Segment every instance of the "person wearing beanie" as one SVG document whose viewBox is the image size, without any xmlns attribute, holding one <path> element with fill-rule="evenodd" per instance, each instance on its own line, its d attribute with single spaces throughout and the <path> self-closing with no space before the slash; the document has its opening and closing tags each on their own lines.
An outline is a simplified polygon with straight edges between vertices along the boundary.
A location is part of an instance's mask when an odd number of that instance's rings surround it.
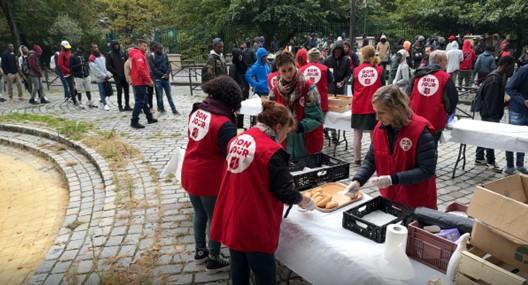
<svg viewBox="0 0 528 285">
<path fill-rule="evenodd" d="M 382 34 L 380 38 L 380 42 L 377 43 L 376 47 L 376 51 L 379 57 L 380 63 L 384 70 L 386 71 L 390 56 L 390 44 L 388 40 L 387 39 L 386 35 Z"/>
</svg>

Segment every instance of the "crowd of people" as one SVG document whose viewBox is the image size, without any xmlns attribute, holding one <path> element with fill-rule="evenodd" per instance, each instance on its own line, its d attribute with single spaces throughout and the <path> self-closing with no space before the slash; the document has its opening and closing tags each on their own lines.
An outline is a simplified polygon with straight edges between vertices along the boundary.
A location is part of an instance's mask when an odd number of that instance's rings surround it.
<svg viewBox="0 0 528 285">
<path fill-rule="evenodd" d="M 172 99 L 170 80 L 172 70 L 168 57 L 160 43 L 143 40 L 138 40 L 135 46 L 125 51 L 121 47 L 118 41 L 111 41 L 110 50 L 106 53 L 101 52 L 97 44 L 92 44 L 88 52 L 81 46 L 74 48 L 67 40 L 63 40 L 50 59 L 49 66 L 61 82 L 64 90 L 64 100 L 80 109 L 93 108 L 102 108 L 109 111 L 108 97 L 112 95 L 114 91 L 113 83 L 117 92 L 117 102 L 119 111 L 132 111 L 131 128 L 144 128 L 139 122 L 139 114 L 144 111 L 148 123 L 154 123 L 158 121 L 152 116 L 154 90 L 156 95 L 156 104 L 158 113 L 165 113 L 164 93 L 174 115 L 180 115 Z M 34 105 L 49 103 L 42 84 L 46 70 L 42 67 L 42 49 L 38 44 L 34 44 L 31 49 L 21 44 L 18 55 L 13 44 L 8 44 L 7 50 L 1 55 L 0 88 L 0 102 L 7 101 L 2 96 L 4 89 L 4 82 L 6 82 L 9 99 L 13 99 L 13 85 L 16 85 L 19 100 L 24 100 L 24 87 L 30 94 L 29 103 Z M 92 98 L 92 83 L 97 85 L 99 96 L 98 104 Z M 134 95 L 134 108 L 130 104 L 130 85 Z M 86 96 L 83 104 L 83 92 Z"/>
<path fill-rule="evenodd" d="M 182 170 L 182 184 L 189 194 L 194 210 L 194 233 L 196 244 L 196 262 L 205 263 L 207 271 L 215 272 L 231 268 L 233 284 L 247 284 L 252 271 L 258 284 L 275 284 L 275 260 L 273 254 L 277 248 L 283 204 L 297 204 L 306 211 L 314 209 L 314 201 L 294 191 L 294 184 L 287 162 L 323 151 L 324 132 L 323 125 L 329 96 L 346 95 L 348 83 L 353 94 L 351 126 L 354 131 L 354 162 L 358 168 L 346 190 L 347 195 L 354 196 L 366 182 L 380 189 L 381 196 L 411 208 L 420 207 L 437 208 L 436 171 L 439 144 L 450 119 L 455 115 L 459 98 L 458 87 L 473 87 L 477 89 L 472 108 L 484 121 L 500 122 L 508 106 L 509 124 L 528 125 L 528 65 L 523 65 L 523 55 L 517 59 L 513 57 L 508 37 L 501 42 L 499 52 L 485 39 L 449 36 L 447 41 L 442 37 L 417 37 L 415 43 L 400 41 L 393 50 L 387 37 L 383 34 L 375 44 L 366 37 L 357 53 L 353 43 L 340 39 L 330 44 L 328 54 L 321 50 L 317 40 L 307 41 L 306 46 L 298 47 L 287 46 L 276 52 L 266 50 L 263 37 L 256 38 L 253 47 L 245 42 L 232 51 L 232 64 L 228 67 L 224 55 L 224 44 L 220 38 L 214 38 L 207 63 L 202 71 L 203 89 L 208 96 L 203 102 L 195 104 L 189 118 L 189 138 Z M 263 110 L 245 131 L 237 135 L 237 128 L 244 127 L 237 111 L 250 93 L 261 97 Z M 477 148 L 475 164 L 485 166 L 492 171 L 503 172 L 496 163 L 493 150 Z M 528 173 L 524 165 L 524 154 L 507 152 L 506 174 Z M 361 155 L 362 137 L 365 132 L 371 135 L 371 145 L 366 155 Z M 225 260 L 218 252 L 221 243 L 230 249 L 230 261 Z M 212 177 L 206 184 L 201 177 L 204 170 Z M 205 243 L 208 224 L 210 226 L 209 245 Z"/>
</svg>

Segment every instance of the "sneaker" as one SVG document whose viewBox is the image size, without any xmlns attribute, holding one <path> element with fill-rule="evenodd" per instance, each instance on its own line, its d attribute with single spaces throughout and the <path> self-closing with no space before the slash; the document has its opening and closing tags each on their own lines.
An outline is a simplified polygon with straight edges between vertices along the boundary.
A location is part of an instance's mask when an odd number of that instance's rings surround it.
<svg viewBox="0 0 528 285">
<path fill-rule="evenodd" d="M 509 168 L 511 167 L 507 167 L 506 169 L 505 167 L 504 173 L 507 175 L 512 175 L 516 173 L 517 172 L 516 168 L 513 167 Z"/>
<path fill-rule="evenodd" d="M 148 124 L 151 124 L 156 123 L 159 121 L 157 119 L 153 118 L 148 120 Z"/>
<path fill-rule="evenodd" d="M 87 108 L 83 105 L 81 104 L 76 105 L 81 108 L 79 109 L 83 109 L 83 110 Z"/>
<path fill-rule="evenodd" d="M 198 249 L 195 254 L 194 259 L 196 264 L 200 265 L 206 263 L 208 260 L 209 253 L 207 249 Z"/>
<path fill-rule="evenodd" d="M 491 164 L 492 163 L 487 163 L 486 165 L 488 169 L 493 171 L 497 173 L 502 173 L 502 169 L 495 163 Z"/>
<path fill-rule="evenodd" d="M 487 164 L 486 160 L 482 159 L 476 159 L 475 161 L 475 165 L 479 165 L 483 166 L 487 165 Z"/>
<path fill-rule="evenodd" d="M 51 102 L 46 98 L 43 98 L 42 100 L 41 98 L 41 103 L 43 104 L 47 104 Z"/>
<path fill-rule="evenodd" d="M 104 110 L 109 111 L 110 109 L 110 107 L 108 105 L 104 105 Z"/>
<path fill-rule="evenodd" d="M 176 110 L 175 110 L 172 112 L 173 114 L 179 116 L 177 115 L 181 115 L 180 112 L 179 112 Z"/>
<path fill-rule="evenodd" d="M 518 171 L 523 174 L 527 174 L 528 176 L 528 169 L 525 167 L 517 167 L 517 171 Z"/>
<path fill-rule="evenodd" d="M 131 125 L 132 128 L 139 129 L 145 128 L 145 126 L 140 124 L 139 122 L 132 122 Z"/>
<path fill-rule="evenodd" d="M 206 272 L 210 274 L 214 274 L 216 273 L 228 271 L 230 267 L 229 261 L 225 259 L 221 256 L 216 257 L 212 257 L 210 256 L 207 261 L 206 266 Z"/>
<path fill-rule="evenodd" d="M 36 105 L 39 103 L 34 99 L 33 98 L 29 100 L 29 103 L 35 105 Z"/>
<path fill-rule="evenodd" d="M 126 111 L 132 111 L 133 109 L 128 105 L 126 105 L 123 110 Z"/>
<path fill-rule="evenodd" d="M 118 106 L 118 110 L 121 112 L 123 112 L 123 107 L 122 106 Z"/>
<path fill-rule="evenodd" d="M 163 109 L 159 109 L 158 112 L 160 113 L 164 113 L 167 112 Z"/>
</svg>

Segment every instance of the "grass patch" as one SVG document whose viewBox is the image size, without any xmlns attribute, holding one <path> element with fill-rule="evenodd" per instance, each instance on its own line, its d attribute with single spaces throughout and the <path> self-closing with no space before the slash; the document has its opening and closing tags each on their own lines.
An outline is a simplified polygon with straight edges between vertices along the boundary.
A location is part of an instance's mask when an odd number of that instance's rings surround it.
<svg viewBox="0 0 528 285">
<path fill-rule="evenodd" d="M 96 134 L 85 137 L 82 142 L 94 149 L 109 162 L 110 167 L 114 170 L 120 169 L 126 166 L 128 162 L 140 157 L 140 152 L 129 144 L 123 141 L 121 137 L 117 135 L 115 131 L 108 132 L 104 131 L 98 131 Z"/>
<path fill-rule="evenodd" d="M 60 134 L 65 136 L 73 140 L 80 140 L 84 137 L 86 133 L 94 128 L 93 124 L 79 121 L 75 121 L 57 117 L 50 115 L 45 115 L 26 113 L 14 112 L 6 115 L 0 116 L 0 122 L 26 122 L 39 123 L 54 129 Z"/>
</svg>

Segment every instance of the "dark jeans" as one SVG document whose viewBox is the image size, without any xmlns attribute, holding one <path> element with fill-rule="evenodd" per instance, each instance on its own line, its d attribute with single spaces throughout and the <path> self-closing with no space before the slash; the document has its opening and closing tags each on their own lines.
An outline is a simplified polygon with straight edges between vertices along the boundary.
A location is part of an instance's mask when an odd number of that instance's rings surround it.
<svg viewBox="0 0 528 285">
<path fill-rule="evenodd" d="M 476 160 L 484 160 L 484 153 L 486 157 L 486 162 L 489 164 L 495 164 L 495 154 L 494 149 L 485 148 L 479 147 L 477 147 L 476 152 Z M 501 120 L 496 120 L 484 118 L 482 118 L 482 121 L 494 122 L 498 122 Z"/>
<path fill-rule="evenodd" d="M 74 78 L 71 74 L 70 76 L 66 77 L 65 78 L 66 81 L 68 85 L 69 91 L 69 95 L 68 97 L 72 99 L 72 101 L 76 104 L 77 102 L 75 85 Z"/>
<path fill-rule="evenodd" d="M 232 281 L 233 285 L 250 285 L 250 271 L 253 271 L 257 285 L 265 285 L 276 284 L 276 268 L 274 255 L 270 254 L 253 252 L 242 252 L 230 249 L 230 258 Z"/>
<path fill-rule="evenodd" d="M 132 121 L 134 122 L 138 122 L 139 120 L 139 115 L 141 111 L 143 111 L 149 121 L 153 119 L 152 113 L 150 111 L 146 104 L 147 90 L 147 86 L 134 86 L 134 94 L 135 102 L 132 114 Z"/>
<path fill-rule="evenodd" d="M 191 203 L 193 207 L 193 228 L 195 241 L 197 250 L 206 248 L 206 230 L 208 233 L 211 222 L 213 214 L 216 201 L 216 196 L 197 196 L 189 194 Z M 220 253 L 220 243 L 212 240 L 209 237 L 208 247 L 207 247 L 211 256 L 218 257 Z"/>
<path fill-rule="evenodd" d="M 129 85 L 126 80 L 125 78 L 116 78 L 115 81 L 117 92 L 118 107 L 123 107 L 122 100 L 122 95 L 124 92 L 125 106 L 130 106 L 129 103 L 130 96 L 129 95 Z"/>
<path fill-rule="evenodd" d="M 59 79 L 60 77 L 61 82 L 63 85 L 64 93 L 64 97 L 65 99 L 69 97 L 70 97 L 69 85 L 65 77 L 61 74 L 59 74 Z"/>
<path fill-rule="evenodd" d="M 509 123 L 513 125 L 528 126 L 528 114 L 523 114 L 510 111 L 509 112 Z M 516 160 L 515 165 L 517 168 L 524 167 L 524 158 L 525 154 L 523 153 L 518 152 L 517 154 L 516 152 Z M 506 151 L 507 168 L 513 168 L 514 166 L 514 153 L 512 152 Z"/>
<path fill-rule="evenodd" d="M 176 108 L 173 102 L 172 96 L 171 93 L 171 88 L 170 81 L 161 79 L 162 80 L 156 80 L 155 83 L 155 87 L 157 103 L 158 111 L 165 111 L 164 107 L 163 98 L 163 91 L 167 97 L 167 99 L 171 108 L 172 112 L 176 112 Z"/>
<path fill-rule="evenodd" d="M 460 87 L 465 86 L 463 87 L 470 87 L 473 82 L 472 78 L 473 76 L 473 72 L 470 70 L 461 70 L 459 74 L 458 81 L 458 86 Z M 464 85 L 463 84 L 464 81 Z"/>
<path fill-rule="evenodd" d="M 151 109 L 153 108 L 153 101 L 154 87 L 147 86 L 148 95 L 148 99 L 147 104 L 146 102 L 148 108 Z"/>
</svg>

